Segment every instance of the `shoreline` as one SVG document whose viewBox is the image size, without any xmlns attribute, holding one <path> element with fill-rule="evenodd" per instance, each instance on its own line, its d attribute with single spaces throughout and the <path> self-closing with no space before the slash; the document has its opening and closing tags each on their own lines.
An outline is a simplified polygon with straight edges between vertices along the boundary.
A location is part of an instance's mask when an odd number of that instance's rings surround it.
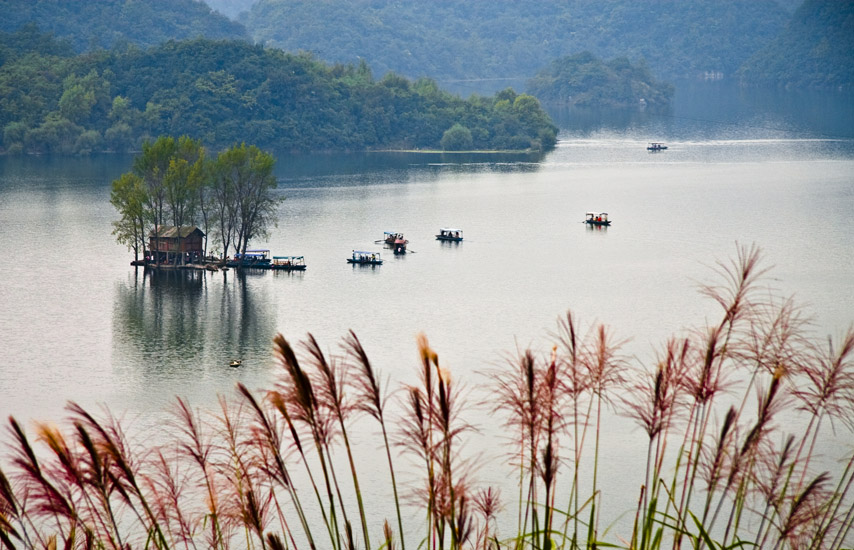
<svg viewBox="0 0 854 550">
<path fill-rule="evenodd" d="M 447 151 L 439 149 L 376 149 L 348 150 L 341 150 L 288 151 L 288 153 L 309 154 L 390 153 L 427 154 L 540 154 L 547 150 L 531 149 L 507 150 L 477 150 Z M 0 157 L 35 157 L 54 156 L 84 158 L 99 155 L 138 155 L 142 150 L 124 151 L 95 151 L 84 154 L 77 153 L 41 152 L 12 152 L 0 147 Z M 282 153 L 274 149 L 262 149 Z"/>
</svg>

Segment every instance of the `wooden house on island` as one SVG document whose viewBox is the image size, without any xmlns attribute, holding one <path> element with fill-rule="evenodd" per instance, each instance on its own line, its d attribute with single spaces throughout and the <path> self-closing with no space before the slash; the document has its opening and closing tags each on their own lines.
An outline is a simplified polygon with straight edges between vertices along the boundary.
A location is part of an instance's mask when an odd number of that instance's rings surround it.
<svg viewBox="0 0 854 550">
<path fill-rule="evenodd" d="M 181 265 L 193 263 L 202 263 L 204 256 L 204 240 L 205 234 L 196 226 L 183 226 L 179 227 L 162 225 L 149 232 L 149 246 L 146 252 L 146 259 L 148 263 L 167 265 Z"/>
</svg>

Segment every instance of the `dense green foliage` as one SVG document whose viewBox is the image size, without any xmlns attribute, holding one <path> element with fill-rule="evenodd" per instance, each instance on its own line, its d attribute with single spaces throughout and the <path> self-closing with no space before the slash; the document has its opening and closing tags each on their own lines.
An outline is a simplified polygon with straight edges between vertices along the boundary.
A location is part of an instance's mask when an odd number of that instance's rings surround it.
<svg viewBox="0 0 854 550">
<path fill-rule="evenodd" d="M 195 136 L 212 148 L 245 141 L 280 150 L 331 150 L 385 148 L 439 148 L 443 133 L 457 123 L 471 130 L 473 149 L 539 149 L 553 146 L 557 129 L 533 97 L 507 90 L 490 98 L 474 97 L 464 100 L 439 89 L 432 79 L 412 81 L 391 73 L 376 81 L 366 64 L 329 66 L 306 54 L 294 55 L 237 41 L 199 40 L 167 43 L 150 49 L 104 50 L 71 57 L 60 47 L 40 46 L 45 53 L 25 53 L 4 49 L 5 61 L 0 68 L 0 127 L 6 152 L 61 153 L 136 150 L 143 140 L 166 134 Z M 17 40 L 0 34 L 0 44 Z M 47 40 L 27 35 L 33 43 Z"/>
<path fill-rule="evenodd" d="M 810 87 L 851 89 L 854 85 L 854 0 L 806 0 L 794 14 L 789 25 L 779 37 L 749 60 L 739 71 L 739 75 L 744 82 L 759 84 L 772 84 L 799 87 Z"/>
<path fill-rule="evenodd" d="M 673 93 L 673 86 L 655 81 L 645 64 L 632 65 L 627 58 L 618 58 L 605 63 L 588 52 L 566 57 L 554 61 L 529 81 L 528 92 L 545 102 L 550 102 L 587 107 L 616 107 L 620 108 L 646 106 L 653 108 L 660 108 L 668 105 Z"/>
<path fill-rule="evenodd" d="M 63 57 L 69 57 L 74 55 L 73 47 L 69 39 L 56 39 L 53 35 L 46 33 L 41 33 L 37 25 L 31 23 L 20 27 L 15 33 L 6 33 L 0 32 L 0 65 L 4 64 L 7 59 L 12 59 L 30 53 L 46 56 L 52 55 Z"/>
<path fill-rule="evenodd" d="M 561 2 L 522 0 L 511 2 L 429 2 L 410 0 L 258 0 L 244 21 L 254 40 L 290 51 L 307 50 L 330 62 L 355 62 L 364 58 L 379 75 L 389 70 L 413 77 L 426 75 L 439 80 L 506 77 L 527 78 L 556 58 L 587 50 L 604 59 L 625 56 L 634 61 L 644 57 L 655 74 L 667 78 L 696 75 L 708 70 L 732 74 L 751 54 L 770 42 L 785 25 L 788 15 L 775 0 L 724 2 L 709 0 L 639 2 L 635 0 L 569 0 Z"/>
<path fill-rule="evenodd" d="M 470 150 L 472 146 L 473 140 L 470 130 L 458 124 L 456 124 L 446 131 L 443 135 L 441 142 L 442 149 L 448 151 L 461 151 Z"/>
<path fill-rule="evenodd" d="M 243 26 L 218 13 L 214 13 L 205 3 L 195 0 L 105 0 L 72 2 L 63 0 L 1 0 L 0 5 L 0 31 L 12 32 L 29 23 L 36 23 L 41 29 L 69 39 L 77 51 L 102 47 L 107 48 L 118 44 L 155 45 L 171 39 L 183 39 L 201 37 L 216 39 L 248 39 L 247 32 Z"/>
<path fill-rule="evenodd" d="M 163 136 L 152 142 L 146 141 L 134 161 L 132 170 L 112 182 L 111 201 L 121 218 L 113 222 L 114 234 L 118 241 L 134 251 L 135 262 L 146 248 L 152 228 L 168 226 L 177 227 L 200 226 L 222 257 L 227 257 L 231 249 L 244 254 L 252 238 L 266 237 L 268 228 L 276 224 L 277 206 L 281 199 L 272 194 L 278 183 L 273 174 L 275 159 L 255 146 L 236 145 L 220 153 L 214 158 L 209 158 L 201 142 L 185 136 L 178 138 Z M 165 258 L 155 257 L 152 262 L 184 263 L 182 255 L 171 257 L 168 253 Z"/>
</svg>

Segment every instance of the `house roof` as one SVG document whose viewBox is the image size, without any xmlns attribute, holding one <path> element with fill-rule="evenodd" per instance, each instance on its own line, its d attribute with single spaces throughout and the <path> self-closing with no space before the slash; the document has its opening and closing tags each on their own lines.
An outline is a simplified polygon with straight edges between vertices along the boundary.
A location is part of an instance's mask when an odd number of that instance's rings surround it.
<svg viewBox="0 0 854 550">
<path fill-rule="evenodd" d="M 179 229 L 174 226 L 161 225 L 149 233 L 149 237 L 170 238 L 185 238 L 197 232 L 202 236 L 205 234 L 196 226 L 181 226 Z"/>
</svg>

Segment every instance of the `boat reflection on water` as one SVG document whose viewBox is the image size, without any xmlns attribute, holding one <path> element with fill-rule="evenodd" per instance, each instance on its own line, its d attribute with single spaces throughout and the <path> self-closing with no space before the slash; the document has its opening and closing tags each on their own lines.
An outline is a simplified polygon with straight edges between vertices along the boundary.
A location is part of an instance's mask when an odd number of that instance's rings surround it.
<svg viewBox="0 0 854 550">
<path fill-rule="evenodd" d="M 609 226 L 605 225 L 596 225 L 586 224 L 585 223 L 587 232 L 607 233 Z"/>
</svg>

